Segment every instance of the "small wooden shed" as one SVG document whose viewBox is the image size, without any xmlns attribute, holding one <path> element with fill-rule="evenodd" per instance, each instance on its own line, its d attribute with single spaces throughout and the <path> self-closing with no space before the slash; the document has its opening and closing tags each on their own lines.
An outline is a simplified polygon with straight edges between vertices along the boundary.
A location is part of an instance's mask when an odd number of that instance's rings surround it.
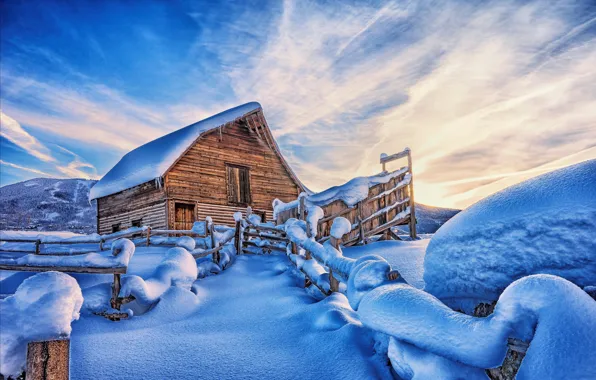
<svg viewBox="0 0 596 380">
<path fill-rule="evenodd" d="M 272 201 L 276 198 L 285 201 L 293 200 L 305 189 L 282 155 L 267 124 L 260 103 L 252 102 L 228 110 L 159 138 L 139 147 L 125 155 L 90 191 L 90 200 L 97 200 L 97 230 L 101 235 L 134 226 L 148 225 L 154 228 L 189 230 L 194 222 L 209 216 L 218 224 L 234 224 L 233 215 L 236 211 L 246 211 L 247 205 L 268 220 L 272 219 Z"/>
</svg>

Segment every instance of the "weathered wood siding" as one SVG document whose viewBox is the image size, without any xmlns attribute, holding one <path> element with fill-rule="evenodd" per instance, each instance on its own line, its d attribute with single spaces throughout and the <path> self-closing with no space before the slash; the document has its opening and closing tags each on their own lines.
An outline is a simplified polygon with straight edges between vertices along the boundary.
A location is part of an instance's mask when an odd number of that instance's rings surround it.
<svg viewBox="0 0 596 380">
<path fill-rule="evenodd" d="M 199 204 L 197 215 L 199 220 L 211 215 L 218 224 L 234 224 L 233 213 L 250 206 L 257 211 L 267 212 L 268 219 L 272 217 L 272 201 L 276 198 L 286 201 L 295 199 L 300 192 L 299 188 L 283 165 L 271 145 L 272 137 L 264 128 L 262 118 L 253 114 L 248 122 L 244 121 L 232 123 L 203 135 L 178 161 L 167 174 L 164 182 L 168 200 L 194 201 Z M 251 201 L 249 205 L 231 203 L 227 195 L 226 164 L 237 165 L 249 168 Z M 169 213 L 170 228 L 173 223 L 173 216 Z"/>
<path fill-rule="evenodd" d="M 140 185 L 112 195 L 97 199 L 98 221 L 98 234 L 104 234 L 111 233 L 113 224 L 121 223 L 121 229 L 131 228 L 133 220 L 142 219 L 142 224 L 150 226 L 153 228 L 167 228 L 166 222 L 165 189 L 157 187 L 154 181 L 150 181 Z"/>
</svg>

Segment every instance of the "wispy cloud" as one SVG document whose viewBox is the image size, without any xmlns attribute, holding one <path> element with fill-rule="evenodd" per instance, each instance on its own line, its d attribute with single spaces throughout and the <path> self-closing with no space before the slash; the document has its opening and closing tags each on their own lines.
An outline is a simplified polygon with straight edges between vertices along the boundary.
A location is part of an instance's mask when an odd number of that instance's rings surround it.
<svg viewBox="0 0 596 380">
<path fill-rule="evenodd" d="M 585 21 L 570 13 L 571 3 L 518 2 L 507 1 L 484 4 L 462 2 L 426 3 L 391 3 L 380 10 L 365 6 L 349 6 L 341 9 L 321 8 L 312 2 L 286 3 L 275 35 L 269 35 L 258 58 L 249 60 L 249 65 L 235 65 L 235 90 L 241 99 L 256 95 L 271 112 L 276 133 L 285 147 L 291 149 L 301 177 L 314 188 L 328 186 L 357 175 L 378 171 L 378 154 L 402 149 L 406 145 L 413 149 L 421 201 L 452 206 L 465 206 L 470 200 L 454 201 L 451 182 L 473 177 L 490 178 L 497 173 L 538 173 L 541 165 L 596 145 L 596 130 L 592 127 L 596 116 L 596 38 L 588 32 L 594 25 L 593 17 Z M 335 169 L 330 176 L 325 170 L 331 166 Z M 464 155 L 465 151 L 474 151 L 477 155 Z M 335 59 L 338 51 L 343 59 Z"/>
<path fill-rule="evenodd" d="M 5 160 L 0 160 L 0 164 L 3 165 L 7 166 L 11 168 L 17 169 L 21 171 L 25 171 L 36 175 L 40 175 L 46 177 L 51 177 L 52 175 L 43 171 L 37 169 L 16 164 L 4 161 Z"/>
<path fill-rule="evenodd" d="M 10 141 L 24 150 L 29 154 L 45 162 L 54 162 L 55 160 L 51 155 L 49 149 L 41 143 L 34 137 L 24 130 L 18 122 L 4 113 L 0 111 L 0 135 Z"/>
<path fill-rule="evenodd" d="M 55 144 L 51 145 L 58 150 L 54 151 L 27 132 L 23 128 L 16 120 L 2 112 L 0 112 L 2 122 L 1 125 L 0 135 L 22 149 L 28 154 L 44 162 L 46 167 L 51 165 L 52 169 L 48 171 L 43 171 L 4 161 L 1 163 L 12 168 L 22 170 L 30 173 L 48 176 L 52 175 L 61 177 L 96 178 L 97 174 L 95 167 L 73 152 L 65 148 Z M 65 154 L 68 159 L 63 159 Z"/>
</svg>

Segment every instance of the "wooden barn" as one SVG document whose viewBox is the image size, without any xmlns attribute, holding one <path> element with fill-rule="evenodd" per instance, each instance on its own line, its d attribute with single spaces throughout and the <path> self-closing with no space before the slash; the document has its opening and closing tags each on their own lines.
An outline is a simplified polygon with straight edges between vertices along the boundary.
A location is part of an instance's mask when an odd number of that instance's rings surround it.
<svg viewBox="0 0 596 380">
<path fill-rule="evenodd" d="M 252 102 L 226 111 L 173 132 L 139 147 L 125 155 L 90 191 L 90 200 L 97 200 L 97 228 L 99 234 L 110 233 L 133 226 L 149 225 L 153 228 L 186 230 L 191 228 L 194 222 L 209 216 L 218 224 L 234 224 L 233 215 L 235 211 L 246 211 L 247 205 L 268 220 L 272 219 L 272 201 L 276 198 L 286 202 L 294 199 L 305 189 L 282 155 L 267 124 L 260 103 Z"/>
</svg>

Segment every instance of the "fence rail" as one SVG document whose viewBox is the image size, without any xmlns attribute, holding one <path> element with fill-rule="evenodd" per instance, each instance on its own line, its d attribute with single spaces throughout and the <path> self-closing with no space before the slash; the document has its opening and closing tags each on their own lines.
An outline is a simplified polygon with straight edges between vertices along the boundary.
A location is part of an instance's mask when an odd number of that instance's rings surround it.
<svg viewBox="0 0 596 380">
<path fill-rule="evenodd" d="M 125 230 L 110 234 L 102 235 L 78 236 L 67 238 L 63 238 L 51 236 L 43 236 L 34 238 L 22 237 L 24 238 L 15 237 L 3 238 L 0 234 L 0 242 L 9 243 L 17 243 L 34 244 L 33 248 L 23 247 L 6 247 L 0 246 L 0 252 L 13 252 L 32 253 L 38 255 L 46 254 L 54 256 L 69 255 L 80 255 L 98 251 L 103 251 L 110 248 L 105 244 L 114 241 L 120 238 L 133 238 L 135 245 L 144 245 L 148 246 L 152 245 L 151 236 L 165 236 L 172 237 L 186 236 L 198 238 L 210 238 L 211 248 L 215 248 L 214 232 L 216 227 L 212 222 L 205 228 L 205 233 L 201 233 L 191 230 L 177 230 L 153 229 L 149 226 L 137 227 L 132 227 Z M 74 246 L 98 244 L 98 248 L 84 248 L 80 250 L 75 250 L 72 248 L 67 251 L 59 251 L 43 252 L 42 248 L 47 245 Z M 156 245 L 164 245 L 162 242 Z"/>
</svg>

